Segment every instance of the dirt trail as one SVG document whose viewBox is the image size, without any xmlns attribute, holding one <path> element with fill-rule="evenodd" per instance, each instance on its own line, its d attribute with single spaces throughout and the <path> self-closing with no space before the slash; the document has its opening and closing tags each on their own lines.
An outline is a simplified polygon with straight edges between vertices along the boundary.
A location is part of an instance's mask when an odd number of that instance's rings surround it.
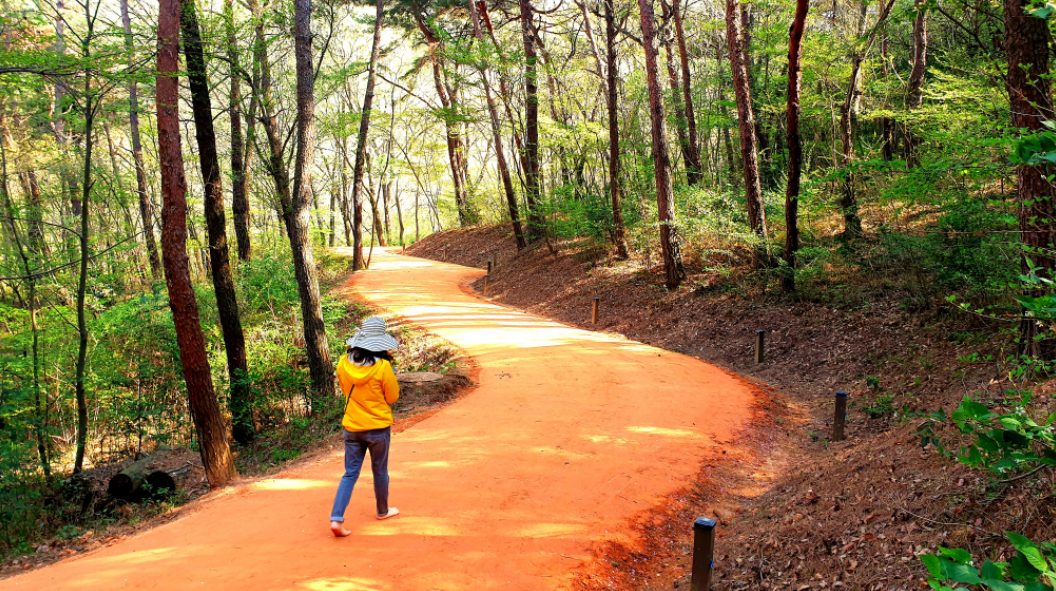
<svg viewBox="0 0 1056 591">
<path fill-rule="evenodd" d="M 342 465 L 340 450 L 274 478 L 238 487 L 199 504 L 191 515 L 128 540 L 1 583 L 1 589 L 299 589 L 316 591 L 502 589 L 561 589 L 570 587 L 576 572 L 590 572 L 592 549 L 609 540 L 629 541 L 631 518 L 655 505 L 694 476 L 702 459 L 721 450 L 750 418 L 753 390 L 736 377 L 697 360 L 607 335 L 577 329 L 479 300 L 461 287 L 482 273 L 474 269 L 375 251 L 372 271 L 355 275 L 352 289 L 362 297 L 462 346 L 480 366 L 479 389 L 395 437 L 390 457 L 391 501 L 403 514 L 385 523 L 374 520 L 370 470 L 366 466 L 346 515 L 351 538 L 330 538 L 327 519 Z"/>
</svg>

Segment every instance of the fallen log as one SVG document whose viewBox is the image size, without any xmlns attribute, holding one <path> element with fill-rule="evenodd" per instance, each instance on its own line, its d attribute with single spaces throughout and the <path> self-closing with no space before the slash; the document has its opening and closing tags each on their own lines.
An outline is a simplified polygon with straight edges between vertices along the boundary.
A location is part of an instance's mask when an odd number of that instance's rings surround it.
<svg viewBox="0 0 1056 591">
<path fill-rule="evenodd" d="M 173 469 L 167 470 L 157 470 L 150 473 L 147 477 L 146 481 L 149 486 L 151 494 L 157 497 L 163 497 L 168 496 L 176 492 L 179 488 L 178 483 L 178 479 L 193 468 L 193 464 L 188 463 L 183 466 Z"/>
<path fill-rule="evenodd" d="M 111 478 L 108 483 L 107 492 L 115 498 L 131 502 L 139 500 L 141 486 L 151 471 L 149 466 L 155 459 L 153 455 L 149 455 L 135 462 Z"/>
</svg>

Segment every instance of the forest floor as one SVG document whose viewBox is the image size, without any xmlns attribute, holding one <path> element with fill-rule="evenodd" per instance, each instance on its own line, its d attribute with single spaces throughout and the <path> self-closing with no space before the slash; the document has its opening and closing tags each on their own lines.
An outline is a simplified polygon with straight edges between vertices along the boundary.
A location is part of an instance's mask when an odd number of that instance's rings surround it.
<svg viewBox="0 0 1056 591">
<path fill-rule="evenodd" d="M 898 283 L 898 276 L 879 278 L 862 269 L 839 277 L 832 288 L 794 298 L 690 264 L 684 289 L 665 290 L 662 269 L 645 261 L 614 261 L 606 246 L 587 241 L 558 243 L 555 255 L 540 247 L 518 253 L 508 226 L 439 232 L 408 248 L 407 254 L 481 268 L 494 261 L 487 289 L 489 300 L 586 329 L 615 334 L 708 361 L 747 377 L 765 391 L 764 410 L 742 434 L 735 462 L 702 461 L 695 483 L 635 523 L 639 537 L 632 543 L 599 549 L 609 568 L 584 581 L 585 588 L 652 590 L 688 588 L 692 545 L 690 526 L 696 515 L 719 519 L 714 589 L 826 589 L 877 590 L 925 588 L 926 571 L 917 557 L 940 546 L 967 548 L 977 557 L 1006 560 L 1016 555 L 1001 532 L 1012 529 L 1040 542 L 1056 536 L 1056 503 L 1044 491 L 1053 489 L 1053 471 L 1042 472 L 1037 479 L 996 484 L 938 452 L 930 439 L 937 436 L 953 451 L 960 442 L 955 430 L 928 417 L 932 411 L 954 409 L 964 395 L 1000 401 L 1005 390 L 1014 387 L 1000 361 L 1015 349 L 1010 337 L 953 308 L 937 296 L 924 297 Z M 850 391 L 846 441 L 830 442 L 835 391 Z M 669 398 L 683 394 L 662 386 L 649 389 L 646 394 L 678 415 L 683 410 Z M 766 330 L 766 361 L 755 364 L 754 342 L 757 330 Z M 1038 387 L 1036 399 L 1053 406 L 1051 384 Z M 600 297 L 600 322 L 591 323 L 591 305 Z M 479 294 L 485 290 L 483 276 L 472 285 Z M 913 277 L 907 283 L 923 285 L 928 278 Z"/>
<path fill-rule="evenodd" d="M 554 589 L 581 586 L 606 575 L 608 566 L 594 550 L 632 545 L 638 535 L 632 526 L 694 477 L 702 459 L 735 472 L 748 454 L 734 436 L 763 414 L 764 394 L 736 376 L 700 361 L 609 335 L 579 329 L 483 301 L 465 288 L 480 271 L 376 252 L 372 270 L 354 275 L 350 285 L 356 297 L 462 347 L 475 362 L 476 389 L 394 437 L 390 460 L 391 502 L 402 510 L 398 519 L 377 522 L 366 467 L 345 518 L 352 537 L 331 538 L 327 522 L 334 488 L 343 467 L 340 445 L 265 479 L 231 487 L 194 506 L 183 518 L 79 557 L 0 582 L 0 588 L 78 588 L 128 587 L 250 589 Z M 660 402 L 650 395 L 659 374 L 672 391 Z"/>
</svg>

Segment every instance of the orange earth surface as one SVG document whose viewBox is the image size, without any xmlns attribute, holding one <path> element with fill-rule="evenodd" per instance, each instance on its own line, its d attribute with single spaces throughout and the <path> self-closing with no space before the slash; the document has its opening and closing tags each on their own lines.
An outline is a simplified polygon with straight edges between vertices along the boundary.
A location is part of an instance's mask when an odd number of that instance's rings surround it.
<svg viewBox="0 0 1056 591">
<path fill-rule="evenodd" d="M 394 437 L 390 454 L 391 502 L 402 514 L 385 522 L 376 520 L 368 461 L 345 517 L 351 537 L 333 538 L 328 527 L 330 508 L 343 465 L 341 448 L 268 479 L 234 486 L 190 505 L 187 516 L 120 542 L 0 583 L 1 589 L 215 589 L 339 591 L 392 590 L 567 589 L 579 574 L 592 572 L 593 550 L 610 540 L 633 544 L 631 524 L 695 477 L 701 462 L 735 437 L 749 419 L 754 390 L 738 378 L 698 360 L 609 335 L 577 329 L 480 300 L 465 285 L 481 276 L 481 270 L 375 251 L 371 271 L 354 274 L 350 286 L 356 295 L 463 347 L 479 367 L 479 388 Z"/>
</svg>

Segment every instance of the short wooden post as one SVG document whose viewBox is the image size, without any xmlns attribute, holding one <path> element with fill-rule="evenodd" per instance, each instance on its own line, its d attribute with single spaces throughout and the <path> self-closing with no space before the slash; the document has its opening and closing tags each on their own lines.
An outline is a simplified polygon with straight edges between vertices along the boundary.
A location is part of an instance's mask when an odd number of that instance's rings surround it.
<svg viewBox="0 0 1056 591">
<path fill-rule="evenodd" d="M 598 297 L 593 298 L 592 315 L 592 323 L 597 325 L 599 318 L 599 312 L 600 298 Z"/>
<path fill-rule="evenodd" d="M 693 525 L 694 535 L 694 541 L 691 580 L 691 591 L 710 591 L 711 581 L 714 564 L 714 545 L 716 520 L 701 517 L 696 519 Z"/>
<path fill-rule="evenodd" d="M 442 248 L 442 252 L 443 254 L 442 259 L 445 263 L 447 260 L 447 248 L 446 246 Z"/>
<path fill-rule="evenodd" d="M 843 441 L 845 438 L 845 424 L 847 404 L 848 393 L 844 391 L 839 391 L 836 393 L 835 406 L 835 413 L 831 441 Z"/>
<path fill-rule="evenodd" d="M 401 254 L 405 255 L 406 253 L 406 244 L 403 244 L 402 246 L 402 250 Z"/>
<path fill-rule="evenodd" d="M 489 292 L 489 288 L 490 274 L 485 276 L 484 281 L 484 297 L 488 297 Z"/>
<path fill-rule="evenodd" d="M 765 330 L 756 330 L 756 346 L 755 357 L 756 363 L 763 363 L 765 358 Z"/>
</svg>

